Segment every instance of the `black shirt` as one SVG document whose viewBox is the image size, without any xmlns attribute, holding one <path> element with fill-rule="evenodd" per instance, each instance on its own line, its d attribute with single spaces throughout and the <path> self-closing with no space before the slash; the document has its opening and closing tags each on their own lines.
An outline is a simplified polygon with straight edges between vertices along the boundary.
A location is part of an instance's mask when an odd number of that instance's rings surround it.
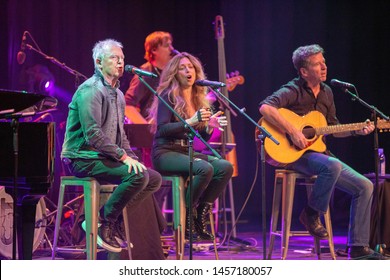
<svg viewBox="0 0 390 280">
<path fill-rule="evenodd" d="M 138 75 L 134 75 L 131 81 L 128 89 L 125 94 L 126 104 L 129 105 L 140 108 L 140 114 L 146 119 L 148 119 L 149 111 L 154 99 L 154 93 L 142 83 L 139 79 Z M 160 71 L 155 68 L 150 62 L 147 62 L 139 68 L 155 74 L 158 76 Z M 143 78 L 152 88 L 156 90 L 159 84 L 159 78 L 143 77 Z"/>
<path fill-rule="evenodd" d="M 311 89 L 307 86 L 307 82 L 300 77 L 299 77 L 292 80 L 261 102 L 259 105 L 266 104 L 278 108 L 286 108 L 301 116 L 305 115 L 312 111 L 316 110 L 320 112 L 325 116 L 328 125 L 334 125 L 339 123 L 339 122 L 336 116 L 336 110 L 334 102 L 333 93 L 330 87 L 324 83 L 321 82 L 320 91 L 316 99 Z"/>
</svg>

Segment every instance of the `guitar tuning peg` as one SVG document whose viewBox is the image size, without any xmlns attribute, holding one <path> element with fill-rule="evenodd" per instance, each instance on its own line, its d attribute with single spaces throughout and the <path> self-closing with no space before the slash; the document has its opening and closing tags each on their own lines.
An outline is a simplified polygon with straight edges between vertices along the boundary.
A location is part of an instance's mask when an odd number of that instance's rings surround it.
<svg viewBox="0 0 390 280">
<path fill-rule="evenodd" d="M 239 76 L 240 72 L 239 74 L 239 71 L 236 70 L 235 73 L 236 76 Z"/>
<path fill-rule="evenodd" d="M 229 79 L 230 78 L 229 73 L 226 73 L 226 78 Z"/>
</svg>

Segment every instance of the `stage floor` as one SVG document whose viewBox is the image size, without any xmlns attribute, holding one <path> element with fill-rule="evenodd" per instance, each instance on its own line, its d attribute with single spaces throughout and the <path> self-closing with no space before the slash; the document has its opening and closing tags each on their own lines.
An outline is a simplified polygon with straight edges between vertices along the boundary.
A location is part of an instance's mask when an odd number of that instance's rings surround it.
<svg viewBox="0 0 390 280">
<path fill-rule="evenodd" d="M 242 226 L 237 233 L 236 238 L 231 238 L 229 244 L 227 241 L 217 246 L 218 254 L 220 260 L 259 260 L 264 259 L 264 248 L 262 240 L 263 238 L 261 230 L 252 227 Z M 291 237 L 290 239 L 287 260 L 315 260 L 319 258 L 314 251 L 314 239 L 308 235 L 304 237 Z M 192 259 L 197 260 L 214 260 L 215 256 L 212 244 L 202 244 L 194 243 Z M 346 234 L 334 232 L 334 243 L 337 260 L 347 260 L 347 255 L 345 254 L 346 244 Z M 45 248 L 39 248 L 33 252 L 33 259 L 50 259 L 51 255 L 50 247 Z M 321 259 L 326 260 L 332 260 L 331 256 L 329 252 L 329 248 L 326 239 L 321 242 Z M 272 258 L 274 260 L 281 260 L 281 255 L 280 238 L 276 236 Z M 73 253 L 61 254 L 57 254 L 59 259 L 85 259 L 84 253 Z M 176 252 L 172 243 L 171 249 L 167 251 L 169 260 L 176 260 Z M 106 259 L 106 253 L 100 250 L 98 254 L 98 259 Z M 189 247 L 186 246 L 184 259 L 189 259 Z M 266 256 L 268 256 L 269 242 L 269 237 L 267 234 L 266 249 Z M 220 240 L 222 240 L 223 235 L 219 233 Z"/>
</svg>

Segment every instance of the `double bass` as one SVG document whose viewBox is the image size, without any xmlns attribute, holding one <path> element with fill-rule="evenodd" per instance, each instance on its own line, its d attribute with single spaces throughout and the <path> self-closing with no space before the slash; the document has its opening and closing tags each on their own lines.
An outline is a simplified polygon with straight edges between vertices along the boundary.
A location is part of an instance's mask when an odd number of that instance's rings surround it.
<svg viewBox="0 0 390 280">
<path fill-rule="evenodd" d="M 218 98 L 218 93 L 209 92 L 207 98 L 213 103 L 218 100 L 220 104 L 220 108 L 224 113 L 229 123 L 222 134 L 220 130 L 214 130 L 212 135 L 208 141 L 211 147 L 217 150 L 221 153 L 222 157 L 228 160 L 232 164 L 234 169 L 233 176 L 234 177 L 238 176 L 238 170 L 236 150 L 236 145 L 231 128 L 231 118 L 229 105 L 222 97 Z M 245 81 L 244 77 L 236 71 L 228 76 L 226 72 L 226 67 L 224 45 L 224 34 L 223 21 L 221 16 L 217 16 L 215 23 L 215 37 L 218 43 L 218 57 L 219 81 L 225 83 L 226 87 L 221 88 L 221 92 L 225 97 L 229 98 L 228 91 L 233 91 L 237 85 L 242 85 Z M 206 146 L 199 139 L 195 138 L 194 141 L 194 150 L 207 154 L 210 154 Z M 236 115 L 234 111 L 231 112 Z"/>
<path fill-rule="evenodd" d="M 238 176 L 238 170 L 236 149 L 234 136 L 232 132 L 231 125 L 231 113 L 228 108 L 224 108 L 224 113 L 227 119 L 228 124 L 223 133 L 221 133 L 221 154 L 232 164 L 234 169 L 233 176 L 234 177 Z M 218 47 L 218 63 L 219 77 L 219 81 L 226 83 L 226 65 L 224 44 L 224 40 L 225 34 L 224 29 L 224 25 L 222 16 L 218 15 L 215 21 L 215 37 L 217 41 Z M 228 92 L 227 88 L 221 88 L 221 92 L 225 97 L 229 98 Z M 229 151 L 226 148 L 230 146 L 233 148 Z"/>
</svg>

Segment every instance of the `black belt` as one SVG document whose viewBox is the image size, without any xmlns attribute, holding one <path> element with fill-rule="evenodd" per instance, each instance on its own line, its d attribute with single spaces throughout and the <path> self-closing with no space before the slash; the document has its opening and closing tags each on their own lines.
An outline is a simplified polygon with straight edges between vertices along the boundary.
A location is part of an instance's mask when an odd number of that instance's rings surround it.
<svg viewBox="0 0 390 280">
<path fill-rule="evenodd" d="M 184 139 L 157 139 L 156 142 L 159 145 L 178 145 L 184 147 L 188 147 L 188 140 Z"/>
</svg>

